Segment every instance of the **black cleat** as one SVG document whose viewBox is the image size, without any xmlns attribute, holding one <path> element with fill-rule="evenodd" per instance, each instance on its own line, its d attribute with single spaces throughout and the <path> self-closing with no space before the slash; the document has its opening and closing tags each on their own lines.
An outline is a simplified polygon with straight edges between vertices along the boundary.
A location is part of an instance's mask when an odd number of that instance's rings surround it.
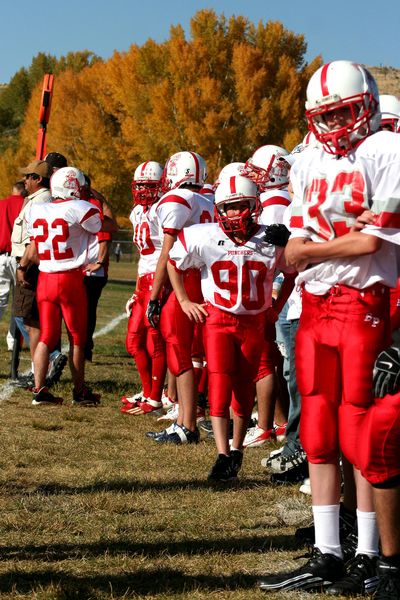
<svg viewBox="0 0 400 600">
<path fill-rule="evenodd" d="M 38 390 L 37 391 L 34 387 L 33 391 L 32 404 L 35 405 L 61 405 L 63 402 L 63 398 L 59 397 L 55 397 L 53 394 L 48 391 L 47 387 L 43 387 Z"/>
<path fill-rule="evenodd" d="M 331 554 L 326 553 L 322 554 L 318 548 L 314 548 L 311 557 L 305 565 L 290 572 L 285 572 L 267 576 L 259 581 L 259 585 L 262 590 L 273 592 L 281 590 L 287 591 L 292 590 L 310 590 L 321 591 L 343 577 L 345 572 L 343 560 Z"/>
<path fill-rule="evenodd" d="M 50 362 L 46 378 L 46 386 L 50 387 L 59 381 L 61 377 L 62 372 L 68 360 L 67 355 L 60 353 Z"/>
<path fill-rule="evenodd" d="M 75 405 L 90 407 L 99 405 L 101 396 L 100 394 L 92 392 L 90 388 L 85 386 L 79 391 L 73 390 L 73 399 L 72 403 Z"/>
<path fill-rule="evenodd" d="M 345 577 L 341 579 L 326 589 L 326 592 L 331 595 L 342 596 L 364 595 L 373 593 L 376 588 L 378 583 L 378 579 L 376 567 L 377 561 L 377 557 L 370 557 L 364 554 L 360 554 L 353 557 L 346 565 L 346 573 Z"/>
<path fill-rule="evenodd" d="M 280 473 L 273 473 L 270 477 L 270 481 L 275 484 L 282 485 L 291 485 L 303 482 L 304 479 L 308 477 L 308 463 L 309 462 L 305 461 L 300 464 Z"/>
<path fill-rule="evenodd" d="M 10 384 L 16 387 L 33 391 L 33 389 L 35 386 L 34 376 L 32 372 L 31 372 L 26 375 L 22 375 L 15 380 L 14 379 Z"/>
<path fill-rule="evenodd" d="M 374 600 L 400 600 L 400 567 L 389 563 L 383 557 L 377 561 L 378 585 L 374 595 Z"/>
<path fill-rule="evenodd" d="M 233 480 L 237 478 L 237 473 L 233 468 L 232 463 L 232 459 L 230 455 L 228 456 L 224 454 L 218 454 L 217 459 L 210 472 L 207 479 L 211 482 L 219 482 L 223 483 L 228 482 Z"/>
<path fill-rule="evenodd" d="M 238 450 L 231 450 L 230 454 L 232 471 L 234 471 L 236 478 L 241 468 L 243 460 L 243 452 L 242 452 Z"/>
<path fill-rule="evenodd" d="M 198 428 L 196 428 L 195 431 L 188 430 L 184 425 L 180 426 L 175 423 L 172 425 L 158 434 L 159 435 L 152 436 L 146 435 L 158 443 L 172 443 L 176 445 L 187 444 L 197 444 L 200 439 L 200 434 Z"/>
</svg>

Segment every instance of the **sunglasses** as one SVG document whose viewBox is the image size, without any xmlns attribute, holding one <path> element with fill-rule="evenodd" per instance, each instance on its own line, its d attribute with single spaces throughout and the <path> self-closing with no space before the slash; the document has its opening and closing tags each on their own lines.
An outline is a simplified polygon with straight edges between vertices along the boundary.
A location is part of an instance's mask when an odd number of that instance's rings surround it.
<svg viewBox="0 0 400 600">
<path fill-rule="evenodd" d="M 31 174 L 25 174 L 25 179 L 33 178 L 34 179 L 38 179 L 38 175 L 34 173 L 29 173 Z"/>
</svg>

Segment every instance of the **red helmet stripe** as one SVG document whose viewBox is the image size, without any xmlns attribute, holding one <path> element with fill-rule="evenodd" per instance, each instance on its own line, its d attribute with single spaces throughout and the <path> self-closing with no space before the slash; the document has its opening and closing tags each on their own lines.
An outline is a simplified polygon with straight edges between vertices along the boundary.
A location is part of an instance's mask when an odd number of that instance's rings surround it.
<svg viewBox="0 0 400 600">
<path fill-rule="evenodd" d="M 147 161 L 143 163 L 141 170 L 141 176 L 144 176 L 145 170 L 149 161 Z"/>
<path fill-rule="evenodd" d="M 235 193 L 236 191 L 236 180 L 235 176 L 231 176 L 230 179 L 230 189 L 231 193 Z"/>
<path fill-rule="evenodd" d="M 330 62 L 322 67 L 321 74 L 321 84 L 322 94 L 323 96 L 327 96 L 329 95 L 329 91 L 327 81 L 327 72 L 330 65 Z"/>
<path fill-rule="evenodd" d="M 196 170 L 195 175 L 195 182 L 198 183 L 200 182 L 200 167 L 198 158 L 196 154 L 192 152 L 190 152 L 190 153 L 193 158 L 195 165 Z"/>
</svg>

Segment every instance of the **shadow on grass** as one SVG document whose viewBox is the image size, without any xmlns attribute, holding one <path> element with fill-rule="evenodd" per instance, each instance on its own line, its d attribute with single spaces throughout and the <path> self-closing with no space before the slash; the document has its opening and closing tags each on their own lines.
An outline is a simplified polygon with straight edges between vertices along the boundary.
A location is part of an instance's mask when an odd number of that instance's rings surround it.
<svg viewBox="0 0 400 600">
<path fill-rule="evenodd" d="M 174 541 L 169 541 L 165 533 L 165 541 L 143 542 L 122 539 L 117 541 L 101 540 L 92 543 L 72 544 L 59 544 L 15 546 L 0 546 L 2 560 L 34 561 L 39 560 L 48 564 L 68 560 L 77 560 L 97 557 L 105 555 L 110 556 L 135 556 L 151 558 L 160 558 L 167 556 L 187 555 L 191 556 L 217 553 L 215 554 L 261 553 L 265 550 L 278 550 L 293 551 L 299 549 L 299 545 L 292 535 L 264 535 L 238 538 L 231 537 L 228 532 L 226 537 L 214 539 L 189 539 Z"/>
<path fill-rule="evenodd" d="M 162 492 L 197 489 L 195 490 L 207 489 L 213 492 L 222 494 L 237 490 L 246 490 L 264 487 L 270 485 L 267 477 L 250 479 L 248 478 L 222 484 L 211 484 L 205 479 L 186 480 L 148 481 L 129 479 L 123 479 L 112 481 L 98 481 L 94 483 L 81 486 L 73 486 L 56 483 L 52 483 L 33 485 L 22 484 L 9 482 L 3 482 L 1 493 L 18 493 L 24 495 L 40 494 L 45 496 L 60 495 L 72 495 L 103 492 L 110 492 L 125 493 L 153 491 L 156 492 Z"/>
<path fill-rule="evenodd" d="M 76 597 L 80 600 L 92 599 L 103 595 L 109 597 L 111 591 L 113 598 L 125 596 L 129 594 L 144 596 L 149 595 L 158 595 L 164 593 L 183 593 L 188 594 L 193 591 L 236 590 L 249 590 L 255 587 L 259 576 L 240 573 L 234 573 L 228 576 L 203 575 L 195 576 L 189 575 L 179 570 L 165 569 L 160 568 L 159 570 L 151 569 L 133 571 L 119 575 L 112 575 L 74 576 L 74 574 L 42 569 L 28 573 L 10 572 L 0 576 L 0 592 L 28 593 L 40 588 L 43 594 L 43 588 L 52 587 L 52 598 L 59 600 L 69 600 Z M 54 586 L 57 590 L 54 595 Z"/>
</svg>

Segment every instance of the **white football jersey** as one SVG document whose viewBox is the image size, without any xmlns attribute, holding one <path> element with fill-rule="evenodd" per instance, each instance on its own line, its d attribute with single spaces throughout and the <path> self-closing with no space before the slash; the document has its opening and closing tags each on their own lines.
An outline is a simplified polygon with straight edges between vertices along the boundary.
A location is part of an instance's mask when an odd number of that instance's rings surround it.
<svg viewBox="0 0 400 600">
<path fill-rule="evenodd" d="M 89 260 L 88 251 L 93 237 L 101 228 L 102 224 L 99 209 L 90 203 L 82 200 L 57 200 L 42 204 L 32 204 L 27 215 L 28 231 L 31 238 L 35 240 L 37 252 L 40 260 L 39 269 L 44 272 L 60 272 L 75 269 L 88 264 Z"/>
<path fill-rule="evenodd" d="M 283 255 L 284 249 L 264 243 L 265 227 L 260 225 L 255 234 L 246 242 L 240 245 L 236 244 L 228 237 L 217 223 L 194 225 L 181 231 L 170 253 L 170 260 L 178 270 L 197 268 L 201 270 L 201 283 L 204 300 L 221 309 L 236 314 L 257 314 L 272 306 L 272 286 L 276 268 L 289 272 L 293 272 L 286 265 Z"/>
<path fill-rule="evenodd" d="M 291 200 L 290 196 L 287 190 L 272 189 L 261 193 L 260 198 L 262 209 L 259 221 L 262 225 L 280 224 L 284 223 L 284 216 L 286 209 L 290 206 Z"/>
<path fill-rule="evenodd" d="M 194 224 L 205 223 L 209 223 L 214 221 L 214 205 L 212 201 L 204 195 L 195 192 L 184 188 L 179 188 L 167 192 L 156 204 L 151 207 L 151 212 L 156 212 L 158 218 L 161 226 L 164 233 L 177 234 L 183 227 L 187 227 Z"/>
<path fill-rule="evenodd" d="M 400 244 L 400 135 L 382 131 L 368 137 L 356 150 L 345 157 L 338 157 L 328 154 L 318 146 L 300 154 L 293 166 L 290 174 L 294 197 L 291 207 L 292 214 L 290 224 L 293 237 L 306 237 L 315 242 L 324 242 L 348 233 L 359 215 L 368 209 L 377 215 L 375 227 L 367 227 L 363 232 L 387 239 L 384 232 L 392 234 L 390 240 Z M 305 282 L 306 290 L 315 294 L 325 294 L 331 286 L 339 283 L 361 289 L 379 282 L 392 287 L 397 283 L 397 247 L 392 243 L 385 241 L 376 253 L 358 257 L 329 259 L 311 266 L 298 275 L 297 283 Z"/>
<path fill-rule="evenodd" d="M 139 251 L 140 255 L 138 263 L 138 275 L 142 276 L 146 274 L 155 272 L 162 246 L 163 236 L 162 230 L 155 212 L 140 205 L 136 205 L 133 209 L 129 217 L 133 227 L 133 241 Z"/>
</svg>

